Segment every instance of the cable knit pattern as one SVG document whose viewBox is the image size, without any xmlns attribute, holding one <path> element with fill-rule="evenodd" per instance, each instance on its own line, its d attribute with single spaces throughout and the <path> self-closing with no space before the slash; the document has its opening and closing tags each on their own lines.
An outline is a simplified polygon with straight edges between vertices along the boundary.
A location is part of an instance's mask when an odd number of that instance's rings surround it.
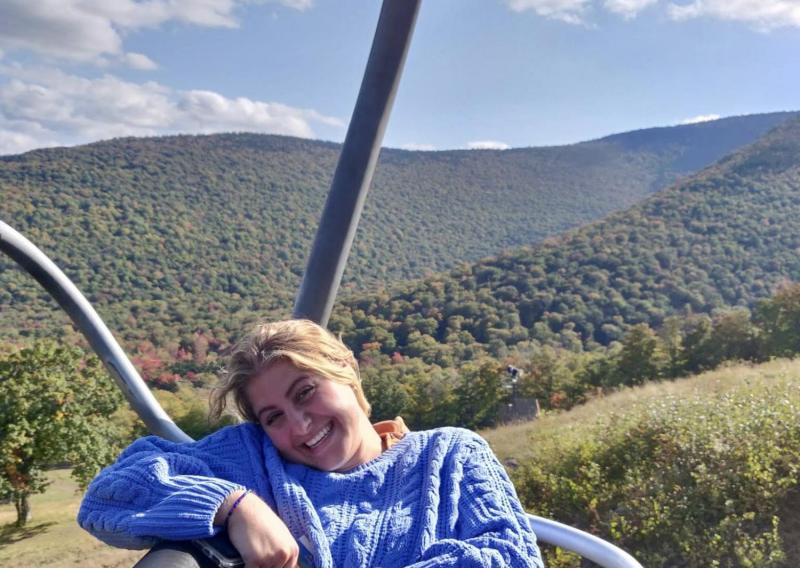
<svg viewBox="0 0 800 568">
<path fill-rule="evenodd" d="M 310 541 L 316 566 L 325 568 L 366 566 L 427 568 L 448 567 L 542 567 L 536 542 L 509 478 L 484 440 L 468 430 L 449 428 L 410 433 L 377 458 L 346 473 L 324 472 L 303 465 L 285 462 L 258 425 L 245 424 L 224 429 L 198 442 L 178 445 L 152 436 L 138 440 L 92 482 L 80 508 L 78 520 L 82 527 L 109 544 L 131 548 L 149 547 L 158 539 L 183 540 L 210 536 L 218 530 L 212 525 L 215 512 L 228 494 L 237 489 L 250 488 L 276 510 L 296 538 Z"/>
</svg>

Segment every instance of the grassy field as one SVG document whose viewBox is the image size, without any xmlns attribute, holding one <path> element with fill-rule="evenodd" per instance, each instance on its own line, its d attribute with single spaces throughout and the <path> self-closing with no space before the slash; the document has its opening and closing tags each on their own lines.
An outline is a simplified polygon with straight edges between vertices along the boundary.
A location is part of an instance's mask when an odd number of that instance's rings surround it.
<svg viewBox="0 0 800 568">
<path fill-rule="evenodd" d="M 119 550 L 106 546 L 92 537 L 78 526 L 75 520 L 80 499 L 76 485 L 69 476 L 69 470 L 53 470 L 49 474 L 52 483 L 44 494 L 32 496 L 32 519 L 24 529 L 15 528 L 16 513 L 13 505 L 0 505 L 0 565 L 4 568 L 28 568 L 42 566 L 61 568 L 82 566 L 103 567 L 130 567 L 143 555 L 142 551 Z"/>
</svg>

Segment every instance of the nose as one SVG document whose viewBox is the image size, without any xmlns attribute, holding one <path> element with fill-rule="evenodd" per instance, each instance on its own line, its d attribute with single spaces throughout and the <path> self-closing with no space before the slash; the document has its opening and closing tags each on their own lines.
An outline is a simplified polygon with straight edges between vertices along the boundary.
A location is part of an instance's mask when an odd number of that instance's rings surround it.
<svg viewBox="0 0 800 568">
<path fill-rule="evenodd" d="M 294 410 L 287 412 L 287 414 L 292 432 L 296 435 L 304 435 L 309 433 L 311 425 L 311 419 L 303 410 Z"/>
</svg>

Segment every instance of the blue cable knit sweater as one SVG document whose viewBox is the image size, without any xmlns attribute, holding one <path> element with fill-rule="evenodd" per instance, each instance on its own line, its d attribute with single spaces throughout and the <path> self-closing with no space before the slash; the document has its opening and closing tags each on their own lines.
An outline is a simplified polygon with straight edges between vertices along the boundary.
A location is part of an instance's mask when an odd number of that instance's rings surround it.
<svg viewBox="0 0 800 568">
<path fill-rule="evenodd" d="M 258 425 L 246 424 L 225 428 L 195 443 L 177 444 L 154 437 L 141 438 L 124 451 L 116 463 L 102 471 L 90 486 L 77 515 L 81 526 L 108 544 L 129 548 L 151 547 L 158 539 L 180 540 L 209 537 L 217 531 L 212 519 L 223 500 L 234 490 L 248 487 L 275 509 L 296 539 L 309 543 L 317 567 L 352 567 L 365 566 L 430 568 L 439 567 L 543 567 L 535 539 L 509 478 L 484 440 L 468 430 L 449 428 L 410 433 L 377 458 L 346 473 L 325 472 L 284 461 Z"/>
</svg>

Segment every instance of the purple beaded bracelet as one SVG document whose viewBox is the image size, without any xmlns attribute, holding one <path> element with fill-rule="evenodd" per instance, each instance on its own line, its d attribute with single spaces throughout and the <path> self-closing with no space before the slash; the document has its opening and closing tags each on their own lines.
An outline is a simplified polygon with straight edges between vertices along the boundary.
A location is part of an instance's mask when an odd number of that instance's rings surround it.
<svg viewBox="0 0 800 568">
<path fill-rule="evenodd" d="M 228 526 L 227 525 L 232 515 L 235 510 L 247 495 L 251 493 L 251 489 L 247 489 L 244 493 L 237 498 L 227 513 L 225 519 L 224 526 Z"/>
</svg>

